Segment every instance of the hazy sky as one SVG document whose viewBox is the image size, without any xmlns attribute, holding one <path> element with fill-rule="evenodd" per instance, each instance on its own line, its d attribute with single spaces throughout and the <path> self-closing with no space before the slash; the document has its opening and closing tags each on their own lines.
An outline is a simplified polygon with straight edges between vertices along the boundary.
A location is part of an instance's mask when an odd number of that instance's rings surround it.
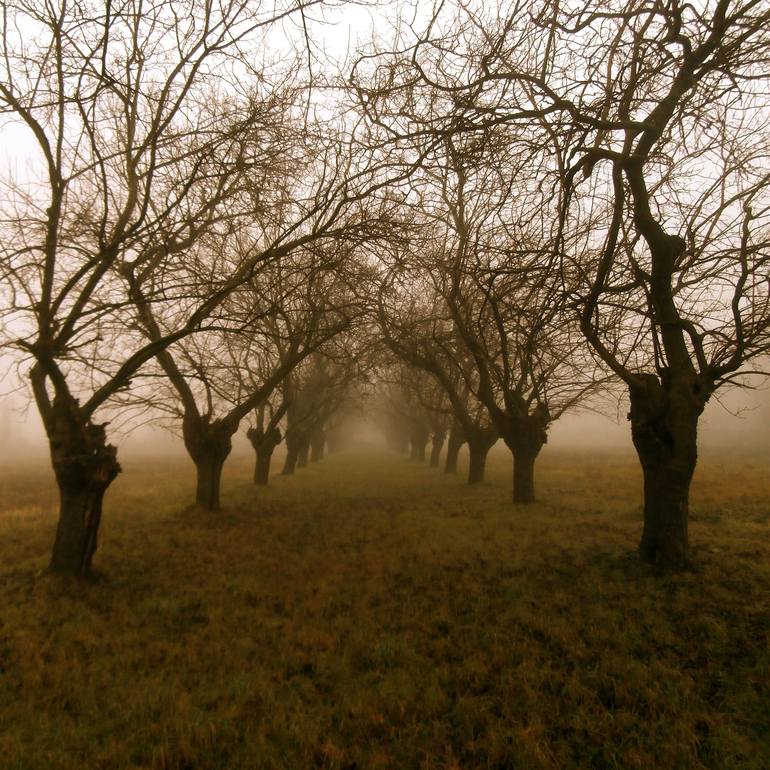
<svg viewBox="0 0 770 770">
<path fill-rule="evenodd" d="M 330 58 L 342 63 L 348 51 L 367 44 L 373 32 L 388 38 L 397 6 L 407 21 L 430 10 L 430 4 L 383 2 L 374 6 L 348 5 L 336 8 L 311 8 L 307 15 L 312 41 Z M 734 446 L 747 445 L 770 451 L 770 391 L 734 391 L 720 397 L 728 408 L 724 408 L 713 398 L 703 415 L 699 432 L 701 446 L 706 448 L 723 444 Z M 8 394 L 14 383 L 9 376 L 0 385 L 0 457 L 5 458 L 46 451 L 39 417 L 33 404 L 25 411 L 23 396 Z M 552 426 L 549 441 L 551 447 L 630 446 L 630 429 L 625 417 L 627 407 L 622 406 L 616 419 L 583 414 L 567 416 Z M 4 176 L 9 172 L 18 179 L 27 178 L 31 165 L 39 160 L 29 130 L 18 122 L 10 123 L 0 123 L 0 172 Z M 142 428 L 127 439 L 118 441 L 122 453 L 141 446 L 150 434 L 154 445 L 158 444 L 157 432 Z M 293 19 L 275 31 L 276 46 L 284 39 L 297 36 L 300 29 Z M 0 359 L 1 375 L 8 369 L 8 359 Z M 168 447 L 182 444 L 179 440 L 169 437 Z M 739 417 L 729 413 L 742 411 Z"/>
</svg>

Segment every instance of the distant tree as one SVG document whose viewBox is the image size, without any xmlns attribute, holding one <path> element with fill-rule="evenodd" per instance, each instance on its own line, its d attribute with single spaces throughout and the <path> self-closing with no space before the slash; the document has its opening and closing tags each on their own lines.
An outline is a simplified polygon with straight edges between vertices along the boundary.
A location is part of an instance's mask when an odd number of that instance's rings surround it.
<svg viewBox="0 0 770 770">
<path fill-rule="evenodd" d="M 577 408 L 607 380 L 586 347 L 568 297 L 563 290 L 563 277 L 553 256 L 558 217 L 546 194 L 536 186 L 536 169 L 528 153 L 512 155 L 507 132 L 491 131 L 480 137 L 449 137 L 441 168 L 441 197 L 447 209 L 434 215 L 442 223 L 442 242 L 447 244 L 445 255 L 435 257 L 441 266 L 434 284 L 450 315 L 456 331 L 474 361 L 477 376 L 469 385 L 482 403 L 513 456 L 513 503 L 529 503 L 535 500 L 535 462 L 547 439 L 549 426 L 566 412 Z"/>
<path fill-rule="evenodd" d="M 452 472 L 456 469 L 457 453 L 464 442 L 469 449 L 469 483 L 477 483 L 484 480 L 487 454 L 498 439 L 498 431 L 490 421 L 487 409 L 473 394 L 478 376 L 473 358 L 464 343 L 457 335 L 453 321 L 443 302 L 418 268 L 401 264 L 384 278 L 378 301 L 377 313 L 384 342 L 405 364 L 429 375 L 443 390 L 454 420 L 447 462 L 447 471 Z"/>
<path fill-rule="evenodd" d="M 361 374 L 354 344 L 352 338 L 356 334 L 348 327 L 347 331 L 324 345 L 284 382 L 284 399 L 288 402 L 286 432 L 287 454 L 283 471 L 283 475 L 292 475 L 296 467 L 305 467 L 309 461 L 317 462 L 323 458 L 326 441 L 326 429 L 331 419 L 345 404 Z"/>
<path fill-rule="evenodd" d="M 559 204 L 552 252 L 589 347 L 628 389 L 632 438 L 644 473 L 644 527 L 639 552 L 644 561 L 675 569 L 688 563 L 688 493 L 697 458 L 697 424 L 707 402 L 718 388 L 737 383 L 770 347 L 770 305 L 767 278 L 770 215 L 768 163 L 768 67 L 770 63 L 770 7 L 755 0 L 710 0 L 704 3 L 595 2 L 564 3 L 546 0 L 525 5 L 472 7 L 464 3 L 438 5 L 428 25 L 388 54 L 363 56 L 351 78 L 364 111 L 381 135 L 422 148 L 438 146 L 447 136 L 482 135 L 501 125 L 538 170 L 537 186 L 550 188 Z"/>
<path fill-rule="evenodd" d="M 52 570 L 87 574 L 96 548 L 104 493 L 120 471 L 115 448 L 107 443 L 106 424 L 97 417 L 125 390 L 141 367 L 167 346 L 197 330 L 220 300 L 251 268 L 245 263 L 238 275 L 223 277 L 209 297 L 187 301 L 178 325 L 150 343 L 126 324 L 126 307 L 130 302 L 127 275 L 132 274 L 145 285 L 161 275 L 172 275 L 201 236 L 232 217 L 228 203 L 241 195 L 246 177 L 266 169 L 252 134 L 282 115 L 284 98 L 273 99 L 267 77 L 260 96 L 226 83 L 229 59 L 246 51 L 246 41 L 270 21 L 236 0 L 219 3 L 190 2 L 184 15 L 168 0 L 141 7 L 132 3 L 37 3 L 3 0 L 0 9 L 3 32 L 0 68 L 0 115 L 27 126 L 42 169 L 28 180 L 6 180 L 0 246 L 6 343 L 22 355 L 48 438 L 60 497 L 59 521 L 51 560 Z M 170 279 L 165 293 L 147 295 L 147 302 L 173 304 L 183 301 Z"/>
<path fill-rule="evenodd" d="M 157 354 L 157 363 L 170 384 L 165 392 L 170 400 L 169 408 L 178 412 L 185 446 L 196 467 L 197 475 L 196 503 L 206 510 L 217 510 L 220 505 L 220 480 L 223 466 L 232 449 L 232 439 L 246 415 L 264 404 L 302 362 L 324 343 L 349 326 L 353 307 L 336 277 L 344 268 L 343 251 L 336 247 L 325 252 L 300 250 L 271 264 L 263 264 L 254 279 L 232 292 L 221 305 L 216 328 L 178 341 Z M 162 338 L 165 333 L 148 305 L 137 301 L 137 313 L 142 328 L 150 339 Z M 287 405 L 278 407 L 278 412 L 292 410 L 292 399 L 287 397 Z"/>
<path fill-rule="evenodd" d="M 253 477 L 254 483 L 263 486 L 268 484 L 271 462 L 274 451 L 283 439 L 280 426 L 288 405 L 284 399 L 277 406 L 273 406 L 273 401 L 267 396 L 255 409 L 255 424 L 247 429 L 247 436 L 256 454 L 255 468 Z"/>
</svg>

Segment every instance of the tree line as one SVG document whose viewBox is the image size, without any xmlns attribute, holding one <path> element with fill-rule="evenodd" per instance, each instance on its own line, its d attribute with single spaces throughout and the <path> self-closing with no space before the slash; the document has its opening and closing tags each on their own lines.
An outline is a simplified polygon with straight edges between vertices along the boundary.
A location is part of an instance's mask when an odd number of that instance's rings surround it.
<svg viewBox="0 0 770 770">
<path fill-rule="evenodd" d="M 274 448 L 286 440 L 286 472 L 323 453 L 327 431 L 364 395 L 373 400 L 391 445 L 411 451 L 436 466 L 446 442 L 446 470 L 456 469 L 458 450 L 468 443 L 470 483 L 482 480 L 487 452 L 501 438 L 512 454 L 514 504 L 534 501 L 536 461 L 554 421 L 569 410 L 598 407 L 608 392 L 626 391 L 631 433 L 645 479 L 641 559 L 670 569 L 687 565 L 689 487 L 696 464 L 698 418 L 717 389 L 746 383 L 770 350 L 770 191 L 768 83 L 770 11 L 760 0 L 713 0 L 697 6 L 673 0 L 563 4 L 558 0 L 498 4 L 439 3 L 425 18 L 373 40 L 335 70 L 318 57 L 311 16 L 324 10 L 323 2 L 264 4 L 235 0 L 37 2 L 2 0 L 1 119 L 22 124 L 35 148 L 35 163 L 22 175 L 4 172 L 0 250 L 3 348 L 11 353 L 42 417 L 61 500 L 51 569 L 86 575 L 95 553 L 104 495 L 121 468 L 107 427 L 114 414 L 161 413 L 175 425 L 197 470 L 197 503 L 217 510 L 221 473 L 235 434 L 244 424 L 256 454 L 255 482 L 266 483 Z M 293 19 L 301 33 L 277 46 L 276 29 Z"/>
</svg>

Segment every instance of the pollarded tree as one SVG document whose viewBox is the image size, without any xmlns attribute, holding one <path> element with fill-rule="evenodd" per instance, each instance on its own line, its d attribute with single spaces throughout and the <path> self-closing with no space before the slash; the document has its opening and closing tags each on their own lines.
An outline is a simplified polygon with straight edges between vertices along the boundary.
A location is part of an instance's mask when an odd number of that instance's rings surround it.
<svg viewBox="0 0 770 770">
<path fill-rule="evenodd" d="M 232 439 L 244 418 L 273 394 L 303 361 L 328 340 L 349 326 L 354 308 L 337 277 L 344 269 L 340 247 L 325 251 L 301 249 L 274 262 L 263 264 L 254 278 L 229 294 L 210 323 L 214 328 L 179 341 L 156 354 L 158 365 L 168 380 L 172 407 L 178 410 L 185 446 L 197 469 L 196 503 L 207 510 L 218 510 L 220 503 L 220 480 L 223 466 L 232 449 Z M 149 306 L 137 302 L 137 313 L 141 327 L 150 339 L 162 338 L 165 332 Z M 198 274 L 203 272 L 201 259 Z"/>
<path fill-rule="evenodd" d="M 499 437 L 497 429 L 489 418 L 488 410 L 473 394 L 478 388 L 478 372 L 472 355 L 456 331 L 455 324 L 441 296 L 436 293 L 433 284 L 436 261 L 427 256 L 422 264 L 402 260 L 384 277 L 378 300 L 377 315 L 385 345 L 405 364 L 424 372 L 439 385 L 447 399 L 454 422 L 447 459 L 447 470 L 452 472 L 456 469 L 457 455 L 463 443 L 469 443 L 469 483 L 478 483 L 484 479 L 487 454 Z"/>
<path fill-rule="evenodd" d="M 255 451 L 256 457 L 253 479 L 255 484 L 264 486 L 268 484 L 272 458 L 274 451 L 284 438 L 280 429 L 281 423 L 289 404 L 281 397 L 276 405 L 272 397 L 267 395 L 255 409 L 254 424 L 247 429 L 247 437 Z"/>
<path fill-rule="evenodd" d="M 535 462 L 547 439 L 548 427 L 568 410 L 574 410 L 605 382 L 604 374 L 587 351 L 563 285 L 563 277 L 553 256 L 558 218 L 547 191 L 536 185 L 537 170 L 529 153 L 513 155 L 508 133 L 497 127 L 480 135 L 448 137 L 445 156 L 440 159 L 440 184 L 445 213 L 437 206 L 431 215 L 440 223 L 447 254 L 434 257 L 442 269 L 433 272 L 435 289 L 445 303 L 457 332 L 473 358 L 478 377 L 473 392 L 483 404 L 513 456 L 513 503 L 529 503 L 535 501 Z"/>
<path fill-rule="evenodd" d="M 390 67 L 368 57 L 368 80 L 358 79 L 362 107 L 377 126 L 400 141 L 413 136 L 424 142 L 455 133 L 479 133 L 497 125 L 517 128 L 514 135 L 546 173 L 542 181 L 560 194 L 559 231 L 555 247 L 572 301 L 579 307 L 582 331 L 594 351 L 628 389 L 632 438 L 644 472 L 644 528 L 639 551 L 644 561 L 675 568 L 687 564 L 689 487 L 697 460 L 697 424 L 709 399 L 718 388 L 738 382 L 747 365 L 770 349 L 770 304 L 768 300 L 768 63 L 770 59 L 770 8 L 756 0 L 710 0 L 704 3 L 586 2 L 569 4 L 546 0 L 537 3 L 501 7 L 440 6 L 424 35 L 418 35 L 406 56 L 393 55 Z"/>
<path fill-rule="evenodd" d="M 216 294 L 188 302 L 177 326 L 149 342 L 127 326 L 127 274 L 144 283 L 165 272 L 172 273 L 201 235 L 233 216 L 228 204 L 243 194 L 245 178 L 267 173 L 270 162 L 253 140 L 253 133 L 284 122 L 285 99 L 274 94 L 248 94 L 226 82 L 228 57 L 240 55 L 267 19 L 241 2 L 208 3 L 189 0 L 184 13 L 170 0 L 143 6 L 133 3 L 34 3 L 4 0 L 0 5 L 3 29 L 0 71 L 0 115 L 28 128 L 36 155 L 28 179 L 6 179 L 0 244 L 7 343 L 22 356 L 48 439 L 60 497 L 59 521 L 51 561 L 54 570 L 80 574 L 88 573 L 96 546 L 104 493 L 121 468 L 99 417 L 145 363 L 170 344 L 195 330 L 241 276 L 220 280 Z M 158 295 L 146 292 L 146 302 L 176 304 L 185 290 Z"/>
<path fill-rule="evenodd" d="M 577 279 L 573 286 L 581 307 L 582 330 L 592 347 L 628 388 L 632 437 L 644 474 L 644 528 L 639 549 L 643 561 L 677 569 L 687 564 L 689 490 L 697 459 L 697 421 L 714 391 L 739 380 L 745 363 L 770 350 L 770 296 L 767 279 L 770 262 L 770 196 L 767 63 L 770 59 L 770 9 L 758 3 L 710 2 L 699 10 L 677 3 L 654 10 L 637 3 L 623 9 L 579 60 L 578 71 L 603 71 L 601 94 L 608 128 L 583 130 L 595 117 L 593 107 L 579 99 L 569 120 L 582 134 L 558 148 L 569 155 L 562 172 L 562 231 L 567 274 Z M 602 225 L 586 232 L 585 223 L 603 216 Z M 614 57 L 619 69 L 605 68 L 606 56 Z M 575 36 L 565 31 L 563 45 L 571 46 Z M 594 31 L 601 22 L 598 16 L 588 27 Z"/>
</svg>

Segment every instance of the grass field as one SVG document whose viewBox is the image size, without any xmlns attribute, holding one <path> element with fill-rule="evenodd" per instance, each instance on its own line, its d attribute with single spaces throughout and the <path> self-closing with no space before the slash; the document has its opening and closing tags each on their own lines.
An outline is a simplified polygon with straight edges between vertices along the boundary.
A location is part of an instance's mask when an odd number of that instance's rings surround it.
<svg viewBox="0 0 770 770">
<path fill-rule="evenodd" d="M 501 452 L 490 461 L 489 481 L 476 488 L 393 454 L 356 452 L 335 456 L 258 491 L 251 485 L 248 459 L 235 459 L 226 471 L 223 513 L 211 516 L 189 507 L 192 476 L 184 463 L 129 464 L 109 493 L 96 564 L 100 577 L 87 583 L 56 578 L 44 572 L 55 523 L 55 498 L 48 474 L 22 469 L 0 473 L 0 763 L 1 769 L 151 768 L 161 769 L 278 768 L 770 768 L 770 494 L 767 457 L 706 456 L 697 470 L 692 505 L 693 570 L 664 578 L 638 564 L 634 550 L 640 531 L 640 477 L 632 455 L 548 452 L 538 467 L 538 504 L 515 510 L 510 503 L 508 458 Z"/>
</svg>

